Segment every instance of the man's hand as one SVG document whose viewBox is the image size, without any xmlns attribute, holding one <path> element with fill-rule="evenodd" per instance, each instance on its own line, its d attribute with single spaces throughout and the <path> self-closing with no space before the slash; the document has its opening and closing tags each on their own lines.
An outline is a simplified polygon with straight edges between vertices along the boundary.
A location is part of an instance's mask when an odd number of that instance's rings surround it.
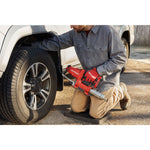
<svg viewBox="0 0 150 150">
<path fill-rule="evenodd" d="M 86 81 L 90 82 L 94 82 L 96 79 L 96 77 L 97 79 L 99 75 L 100 76 L 97 72 L 96 68 L 92 68 L 94 69 L 88 71 L 85 73 Z"/>
</svg>

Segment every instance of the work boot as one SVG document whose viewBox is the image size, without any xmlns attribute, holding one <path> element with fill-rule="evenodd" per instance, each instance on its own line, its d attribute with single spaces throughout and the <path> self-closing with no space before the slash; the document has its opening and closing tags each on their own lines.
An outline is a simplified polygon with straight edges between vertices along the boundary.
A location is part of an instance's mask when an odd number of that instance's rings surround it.
<svg viewBox="0 0 150 150">
<path fill-rule="evenodd" d="M 122 110 L 126 110 L 131 104 L 131 99 L 127 91 L 127 89 L 126 85 L 122 82 L 121 81 L 120 85 L 123 91 L 123 94 L 124 96 L 122 100 L 120 100 L 120 106 Z"/>
</svg>

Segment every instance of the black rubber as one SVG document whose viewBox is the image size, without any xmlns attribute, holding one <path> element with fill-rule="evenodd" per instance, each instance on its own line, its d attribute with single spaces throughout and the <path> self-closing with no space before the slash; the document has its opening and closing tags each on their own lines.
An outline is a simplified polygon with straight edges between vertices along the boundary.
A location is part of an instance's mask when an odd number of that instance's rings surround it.
<svg viewBox="0 0 150 150">
<path fill-rule="evenodd" d="M 127 59 L 128 60 L 130 54 L 129 45 L 126 39 L 124 38 L 122 38 L 122 40 L 123 44 L 126 49 L 126 53 Z M 124 66 L 121 72 L 122 73 L 125 71 L 126 67 L 127 66 Z"/>
<path fill-rule="evenodd" d="M 32 49 L 29 47 L 24 47 L 26 48 L 21 48 L 15 51 L 12 55 L 11 59 L 5 72 L 1 80 L 0 93 L 0 110 L 1 116 L 9 121 L 14 122 L 18 124 L 30 124 L 35 122 L 47 115 L 47 114 L 50 110 L 55 98 L 57 87 L 57 75 L 55 65 L 51 57 L 46 51 L 42 51 L 38 49 Z M 44 64 L 48 68 L 51 78 L 51 88 L 50 93 L 48 99 L 42 108 L 38 110 L 33 110 L 27 107 L 24 101 L 21 90 L 23 78 L 26 71 L 29 67 L 30 66 L 36 62 L 40 62 Z"/>
</svg>

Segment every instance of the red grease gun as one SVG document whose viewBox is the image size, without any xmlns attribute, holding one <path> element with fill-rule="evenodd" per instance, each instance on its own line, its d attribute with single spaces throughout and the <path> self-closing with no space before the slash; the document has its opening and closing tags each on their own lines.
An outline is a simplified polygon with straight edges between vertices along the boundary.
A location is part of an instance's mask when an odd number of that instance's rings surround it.
<svg viewBox="0 0 150 150">
<path fill-rule="evenodd" d="M 100 99 L 106 100 L 107 102 L 107 100 L 104 95 L 94 89 L 98 86 L 98 85 L 102 77 L 100 75 L 96 74 L 93 76 L 92 77 L 93 80 L 92 81 L 88 81 L 88 73 L 86 73 L 84 69 L 81 69 L 75 68 L 69 65 L 66 69 L 67 72 L 73 76 L 76 80 L 77 81 L 74 81 L 67 77 L 66 75 L 62 74 L 63 76 L 64 77 L 71 82 L 72 82 L 72 86 L 75 88 L 79 88 L 81 91 L 85 91 L 84 92 L 88 97 L 89 95 L 89 94 L 94 96 Z"/>
</svg>

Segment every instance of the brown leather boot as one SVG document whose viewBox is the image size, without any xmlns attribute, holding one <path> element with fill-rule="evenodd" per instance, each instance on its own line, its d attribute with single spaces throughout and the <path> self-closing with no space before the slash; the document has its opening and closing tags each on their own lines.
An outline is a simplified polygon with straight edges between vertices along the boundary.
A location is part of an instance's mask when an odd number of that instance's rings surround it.
<svg viewBox="0 0 150 150">
<path fill-rule="evenodd" d="M 124 97 L 121 101 L 120 99 L 120 106 L 122 110 L 126 110 L 131 104 L 131 99 L 127 91 L 127 89 L 126 85 L 122 82 L 121 81 L 120 85 L 123 91 Z"/>
</svg>

